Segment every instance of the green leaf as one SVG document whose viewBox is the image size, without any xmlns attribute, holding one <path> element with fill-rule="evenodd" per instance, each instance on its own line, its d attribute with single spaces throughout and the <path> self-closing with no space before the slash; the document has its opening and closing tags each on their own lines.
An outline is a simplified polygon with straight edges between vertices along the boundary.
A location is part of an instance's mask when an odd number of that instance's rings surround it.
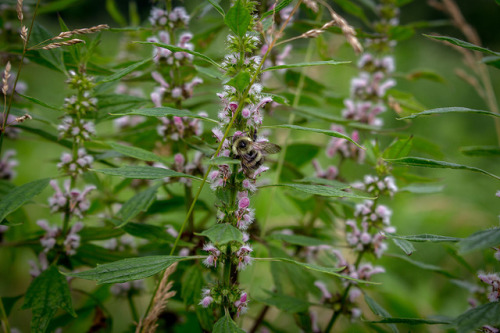
<svg viewBox="0 0 500 333">
<path fill-rule="evenodd" d="M 396 238 L 392 238 L 393 242 L 402 250 L 404 251 L 406 255 L 410 256 L 412 253 L 416 251 L 416 250 L 412 243 L 404 239 Z"/>
<path fill-rule="evenodd" d="M 21 94 L 22 93 L 16 92 L 16 94 L 27 100 L 31 101 L 33 103 L 52 110 L 61 111 L 61 108 L 51 105 L 37 99 L 36 98 Z"/>
<path fill-rule="evenodd" d="M 225 17 L 225 13 L 222 7 L 217 3 L 213 0 L 208 0 L 210 3 L 217 11 L 218 12 L 223 16 L 221 17 Z"/>
<path fill-rule="evenodd" d="M 460 150 L 462 154 L 469 156 L 477 156 L 500 157 L 500 147 L 498 146 L 467 146 L 465 147 L 461 147 Z"/>
<path fill-rule="evenodd" d="M 500 53 L 493 51 L 462 40 L 456 38 L 445 36 L 437 36 L 422 34 L 425 36 L 432 39 L 443 41 L 445 41 L 463 48 L 488 54 L 498 56 L 500 56 Z"/>
<path fill-rule="evenodd" d="M 21 295 L 10 297 L 2 297 L 0 298 L 0 302 L 2 303 L 5 310 L 5 315 L 8 317 L 18 300 L 22 298 L 24 296 L 22 293 Z"/>
<path fill-rule="evenodd" d="M 486 56 L 488 57 L 484 57 L 481 61 L 486 64 L 496 68 L 499 69 L 500 69 L 500 56 Z"/>
<path fill-rule="evenodd" d="M 163 48 L 167 49 L 175 53 L 176 52 L 184 52 L 198 57 L 208 62 L 217 67 L 222 68 L 219 64 L 209 57 L 201 53 L 187 49 L 167 44 L 156 42 L 137 41 L 136 43 L 141 44 L 145 44 L 152 45 Z"/>
<path fill-rule="evenodd" d="M 423 325 L 421 324 L 428 325 L 446 324 L 450 324 L 450 322 L 448 321 L 436 320 L 425 319 L 411 318 L 384 318 L 384 319 L 377 321 L 367 321 L 370 323 L 383 323 L 390 324 L 388 323 L 397 324 L 418 325 Z"/>
<path fill-rule="evenodd" d="M 121 223 L 116 227 L 122 227 L 126 224 L 133 218 L 141 212 L 145 212 L 151 205 L 156 198 L 156 193 L 161 184 L 158 184 L 149 188 L 144 191 L 138 193 L 124 203 L 116 215 L 121 217 Z"/>
<path fill-rule="evenodd" d="M 266 12 L 261 16 L 261 20 L 267 17 L 268 16 L 272 15 L 275 13 L 277 13 L 289 5 L 293 0 L 283 0 L 275 6 L 272 10 Z"/>
<path fill-rule="evenodd" d="M 63 59 L 63 53 L 62 49 L 58 48 L 53 48 L 55 49 L 29 51 L 28 54 L 37 58 L 41 58 L 47 66 L 51 68 L 59 71 L 65 74 L 65 69 Z M 35 21 L 33 28 L 30 38 L 30 46 L 33 46 L 39 43 L 41 43 L 53 37 L 45 28 L 36 22 Z"/>
<path fill-rule="evenodd" d="M 427 80 L 440 83 L 445 83 L 446 81 L 443 77 L 436 73 L 432 71 L 426 70 L 418 70 L 407 74 L 405 77 L 406 79 L 411 81 L 424 79 Z"/>
<path fill-rule="evenodd" d="M 317 133 L 324 134 L 328 136 L 340 138 L 345 139 L 349 141 L 357 146 L 362 149 L 365 149 L 349 137 L 348 136 L 336 131 L 320 129 L 310 128 L 295 125 L 287 124 L 282 124 L 284 125 L 280 125 L 266 126 L 264 127 L 271 128 L 285 128 L 289 129 L 305 131 Z"/>
<path fill-rule="evenodd" d="M 239 328 L 236 324 L 227 313 L 223 317 L 218 320 L 213 327 L 213 333 L 245 333 L 245 331 Z"/>
<path fill-rule="evenodd" d="M 399 188 L 398 192 L 402 192 L 406 191 L 407 192 L 419 194 L 423 194 L 438 193 L 443 191 L 444 187 L 444 185 L 435 185 L 417 184 L 414 184 Z"/>
<path fill-rule="evenodd" d="M 218 223 L 206 230 L 205 230 L 197 235 L 207 236 L 211 241 L 217 245 L 222 245 L 231 242 L 235 241 L 241 243 L 243 242 L 242 239 L 243 236 L 240 230 L 228 223 Z"/>
<path fill-rule="evenodd" d="M 117 229 L 113 227 L 94 227 L 86 226 L 78 233 L 81 238 L 82 242 L 87 242 L 97 240 L 104 240 L 108 239 L 122 236 L 124 234 L 123 230 Z"/>
<path fill-rule="evenodd" d="M 489 325 L 496 326 L 500 325 L 500 302 L 493 302 L 484 304 L 474 308 L 470 309 L 456 318 L 453 323 L 457 328 L 457 333 L 465 333 L 475 331 L 480 328 L 484 325 Z"/>
<path fill-rule="evenodd" d="M 211 165 L 221 165 L 226 164 L 230 165 L 235 164 L 239 164 L 240 162 L 240 160 L 232 158 L 230 157 L 221 156 L 217 157 L 204 161 L 204 164 Z"/>
<path fill-rule="evenodd" d="M 119 283 L 146 278 L 151 276 L 164 270 L 176 262 L 204 258 L 204 256 L 197 256 L 185 257 L 160 255 L 158 256 L 150 256 L 125 259 L 106 264 L 98 265 L 96 268 L 77 273 L 64 273 L 65 275 L 89 280 L 95 280 L 98 284 L 109 283 Z"/>
<path fill-rule="evenodd" d="M 273 184 L 269 185 L 259 186 L 262 188 L 276 186 L 284 187 L 289 188 L 305 193 L 315 195 L 330 197 L 346 197 L 353 198 L 370 199 L 371 197 L 359 195 L 351 192 L 346 192 L 341 190 L 337 188 L 326 186 L 306 184 Z"/>
<path fill-rule="evenodd" d="M 244 37 L 247 31 L 251 21 L 251 15 L 249 11 L 241 0 L 237 0 L 235 4 L 231 7 L 225 16 L 224 21 L 227 26 L 239 37 Z"/>
<path fill-rule="evenodd" d="M 410 152 L 412 148 L 413 137 L 411 136 L 407 138 L 398 138 L 394 141 L 392 142 L 390 146 L 385 149 L 382 156 L 387 159 L 393 159 L 397 158 L 406 157 Z"/>
<path fill-rule="evenodd" d="M 249 73 L 245 71 L 240 71 L 237 75 L 232 78 L 226 84 L 235 88 L 238 92 L 242 93 L 249 86 L 251 79 L 251 77 Z"/>
<path fill-rule="evenodd" d="M 113 20 L 121 26 L 125 26 L 127 25 L 127 21 L 119 10 L 115 0 L 106 0 L 106 9 L 108 13 L 113 19 Z"/>
<path fill-rule="evenodd" d="M 157 107 L 153 108 L 148 108 L 136 109 L 129 112 L 117 115 L 139 115 L 151 117 L 166 117 L 170 116 L 185 117 L 194 118 L 213 122 L 218 123 L 217 121 L 191 112 L 187 110 L 176 109 L 169 107 Z"/>
<path fill-rule="evenodd" d="M 364 280 L 360 280 L 344 275 L 337 273 L 341 271 L 346 267 L 335 268 L 337 267 L 325 267 L 313 264 L 304 263 L 293 260 L 286 258 L 254 258 L 254 260 L 259 261 L 276 261 L 290 263 L 298 266 L 305 269 L 309 270 L 323 273 L 350 280 L 355 281 L 359 283 L 370 284 L 379 284 L 377 283 Z"/>
<path fill-rule="evenodd" d="M 30 200 L 35 196 L 42 192 L 49 183 L 50 179 L 46 178 L 46 179 L 37 180 L 14 188 L 5 195 L 0 202 L 0 224 L 8 215 L 16 210 Z"/>
<path fill-rule="evenodd" d="M 473 109 L 466 108 L 462 107 L 447 107 L 445 108 L 438 108 L 434 109 L 426 110 L 422 112 L 412 114 L 408 116 L 400 118 L 396 118 L 399 120 L 416 118 L 420 116 L 439 114 L 456 113 L 463 113 L 478 114 L 492 116 L 496 117 L 500 117 L 500 114 L 495 113 L 488 111 Z"/>
<path fill-rule="evenodd" d="M 211 67 L 203 67 L 195 65 L 195 69 L 200 73 L 205 75 L 211 78 L 218 79 L 222 79 L 223 77 L 222 73 L 218 70 L 215 69 Z"/>
<path fill-rule="evenodd" d="M 407 240 L 405 241 L 416 242 L 458 242 L 463 239 L 461 238 L 451 237 L 438 235 L 428 234 L 423 234 L 419 235 L 411 235 L 407 236 L 391 235 L 385 235 L 389 238 Z"/>
<path fill-rule="evenodd" d="M 136 62 L 116 72 L 109 76 L 100 78 L 97 82 L 98 84 L 102 83 L 106 83 L 116 81 L 131 73 L 145 65 L 152 62 L 152 57 Z"/>
<path fill-rule="evenodd" d="M 458 244 L 459 250 L 459 254 L 464 254 L 469 253 L 473 251 L 480 250 L 500 245 L 500 227 L 484 230 L 477 232 L 466 238 L 462 240 Z"/>
<path fill-rule="evenodd" d="M 330 186 L 340 190 L 343 189 L 347 189 L 351 187 L 350 185 L 340 182 L 340 181 L 322 178 L 316 177 L 306 177 L 299 180 L 297 180 L 297 182 L 304 183 L 313 183 L 317 184 Z"/>
<path fill-rule="evenodd" d="M 118 176 L 126 178 L 137 179 L 162 179 L 168 177 L 183 177 L 201 180 L 199 177 L 178 172 L 172 170 L 148 166 L 124 166 L 126 167 L 115 168 L 101 169 L 93 170 L 93 171 L 113 176 Z"/>
<path fill-rule="evenodd" d="M 185 305 L 195 305 L 199 302 L 201 290 L 205 283 L 202 272 L 201 271 L 199 265 L 191 265 L 185 272 L 182 278 L 181 296 L 183 300 Z"/>
<path fill-rule="evenodd" d="M 173 236 L 166 232 L 166 230 L 164 227 L 141 223 L 137 223 L 131 222 L 123 226 L 123 230 L 129 234 L 137 237 L 149 240 L 152 242 L 158 242 L 162 243 L 165 242 L 172 243 L 176 240 Z"/>
<path fill-rule="evenodd" d="M 319 61 L 307 62 L 301 63 L 289 64 L 274 66 L 269 67 L 263 70 L 262 72 L 284 69 L 288 68 L 305 67 L 316 66 L 329 65 L 333 65 L 348 64 L 352 62 L 350 61 L 339 61 L 329 60 L 327 61 Z"/>
<path fill-rule="evenodd" d="M 64 310 L 76 317 L 72 304 L 69 287 L 65 277 L 61 275 L 55 266 L 51 266 L 32 281 L 26 293 L 23 309 L 32 309 L 33 315 L 31 323 L 31 332 L 45 332 L 51 319 L 56 313 L 59 308 Z"/>
<path fill-rule="evenodd" d="M 113 149 L 121 154 L 141 160 L 146 161 L 153 161 L 161 163 L 165 163 L 166 161 L 164 159 L 149 151 L 141 148 L 115 143 L 110 143 L 110 145 Z"/>
<path fill-rule="evenodd" d="M 295 313 L 307 311 L 310 305 L 310 303 L 301 299 L 293 297 L 287 295 L 277 294 L 271 293 L 271 297 L 267 298 L 257 298 L 256 300 L 267 305 L 276 307 L 280 310 L 290 313 Z"/>
<path fill-rule="evenodd" d="M 272 234 L 268 237 L 271 239 L 279 240 L 284 241 L 290 244 L 304 246 L 317 246 L 327 244 L 331 244 L 332 242 L 328 240 L 322 240 L 315 238 L 307 236 L 301 235 L 291 235 L 279 233 L 275 233 L 277 234 Z"/>
<path fill-rule="evenodd" d="M 369 23 L 369 22 L 362 8 L 354 3 L 353 1 L 347 0 L 336 0 L 336 4 L 341 7 L 344 11 L 360 19 L 365 23 Z"/>
<path fill-rule="evenodd" d="M 441 161 L 438 161 L 424 158 L 416 157 L 403 157 L 405 158 L 393 159 L 387 159 L 386 161 L 393 164 L 411 166 L 434 168 L 458 169 L 467 170 L 484 174 L 500 181 L 500 177 L 475 167 L 471 167 L 463 165 Z"/>
<path fill-rule="evenodd" d="M 364 292 L 364 297 L 365 301 L 374 314 L 380 317 L 385 318 L 391 318 L 391 316 L 388 311 L 378 304 L 375 300 L 370 297 L 365 293 Z M 390 327 L 392 331 L 396 333 L 400 331 L 397 328 L 394 324 L 389 324 L 388 326 Z"/>
<path fill-rule="evenodd" d="M 441 268 L 441 267 L 430 264 L 425 263 L 408 258 L 410 257 L 400 255 L 392 254 L 391 254 L 387 256 L 398 258 L 408 262 L 415 266 L 425 270 L 432 271 L 443 275 L 449 277 L 454 277 L 454 275 L 448 272 Z"/>
</svg>

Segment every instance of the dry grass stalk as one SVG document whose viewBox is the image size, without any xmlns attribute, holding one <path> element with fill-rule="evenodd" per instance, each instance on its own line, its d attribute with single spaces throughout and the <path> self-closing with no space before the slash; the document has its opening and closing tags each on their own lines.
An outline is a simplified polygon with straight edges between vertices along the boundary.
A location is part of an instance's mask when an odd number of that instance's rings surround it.
<svg viewBox="0 0 500 333">
<path fill-rule="evenodd" d="M 23 25 L 21 29 L 21 31 L 20 35 L 22 39 L 23 40 L 25 45 L 26 45 L 28 38 L 28 31 L 27 27 Z"/>
<path fill-rule="evenodd" d="M 26 114 L 20 117 L 18 117 L 14 120 L 18 123 L 21 123 L 27 120 L 31 120 L 33 118 L 28 114 Z"/>
<path fill-rule="evenodd" d="M 2 81 L 2 93 L 5 95 L 7 95 L 7 90 L 8 92 L 9 86 L 8 81 L 11 75 L 10 73 L 11 71 L 11 66 L 10 62 L 7 62 L 4 72 L 3 78 Z"/>
<path fill-rule="evenodd" d="M 317 13 L 319 9 L 319 7 L 316 1 L 312 0 L 303 0 L 304 5 L 305 5 L 309 8 L 314 12 Z"/>
<path fill-rule="evenodd" d="M 24 21 L 23 20 L 23 0 L 17 0 L 16 9 L 17 15 L 20 22 Z"/>
<path fill-rule="evenodd" d="M 478 94 L 481 98 L 485 98 L 484 91 L 483 87 L 480 84 L 476 77 L 473 76 L 469 74 L 462 69 L 460 68 L 456 68 L 455 70 L 455 74 L 464 81 L 474 88 Z"/>
<path fill-rule="evenodd" d="M 178 264 L 176 263 L 166 269 L 166 270 L 158 287 L 158 290 L 153 300 L 152 307 L 146 317 L 140 321 L 136 329 L 136 333 L 144 332 L 145 333 L 151 333 L 155 332 L 158 326 L 157 321 L 159 317 L 166 307 L 168 300 L 177 293 L 174 291 L 170 291 L 174 281 L 168 281 L 169 276 L 174 272 Z"/>
<path fill-rule="evenodd" d="M 39 48 L 45 50 L 58 48 L 64 46 L 68 46 L 77 44 L 81 43 L 85 43 L 86 42 L 80 39 L 71 39 L 71 40 L 60 42 L 55 42 Z"/>
<path fill-rule="evenodd" d="M 69 38 L 74 35 L 81 35 L 93 33 L 109 29 L 109 26 L 105 24 L 101 24 L 90 28 L 75 29 L 75 30 L 61 32 L 60 34 L 48 40 L 59 40 L 67 38 Z"/>
</svg>

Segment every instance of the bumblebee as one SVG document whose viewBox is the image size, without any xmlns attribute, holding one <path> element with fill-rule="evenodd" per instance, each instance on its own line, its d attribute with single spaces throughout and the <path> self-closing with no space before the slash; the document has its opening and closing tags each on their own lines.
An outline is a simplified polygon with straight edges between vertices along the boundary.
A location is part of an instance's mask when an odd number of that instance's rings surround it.
<svg viewBox="0 0 500 333">
<path fill-rule="evenodd" d="M 254 177 L 253 172 L 260 167 L 264 161 L 264 156 L 268 154 L 273 154 L 281 152 L 281 147 L 275 144 L 268 142 L 256 142 L 256 135 L 254 135 L 254 139 L 248 136 L 240 136 L 233 140 L 232 151 L 234 157 L 240 159 L 243 170 L 246 176 L 250 178 Z"/>
</svg>

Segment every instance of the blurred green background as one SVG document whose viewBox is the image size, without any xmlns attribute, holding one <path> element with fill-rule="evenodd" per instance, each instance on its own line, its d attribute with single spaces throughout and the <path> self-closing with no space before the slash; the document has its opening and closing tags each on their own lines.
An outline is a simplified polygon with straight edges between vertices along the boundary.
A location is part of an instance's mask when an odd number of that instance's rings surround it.
<svg viewBox="0 0 500 333">
<path fill-rule="evenodd" d="M 436 179 L 444 188 L 440 193 L 426 194 L 400 193 L 386 202 L 393 211 L 392 222 L 401 236 L 427 233 L 464 238 L 474 232 L 499 225 L 500 199 L 494 196 L 500 188 L 500 182 L 481 174 L 465 171 L 414 168 L 413 172 Z M 487 110 L 487 106 L 471 87 L 455 75 L 456 68 L 466 69 L 459 53 L 444 45 L 423 37 L 422 33 L 435 33 L 463 38 L 457 30 L 445 24 L 436 27 L 418 30 L 413 37 L 398 44 L 395 49 L 397 90 L 412 94 L 426 109 L 456 106 Z M 395 317 L 426 317 L 436 315 L 455 316 L 467 310 L 469 293 L 438 274 L 417 268 L 399 259 L 385 257 L 376 264 L 384 265 L 387 272 L 374 278 L 383 285 L 369 288 L 368 293 L 387 309 Z M 459 148 L 464 146 L 499 145 L 492 118 L 478 115 L 448 115 L 418 118 L 411 123 L 397 121 L 395 112 L 389 111 L 383 115 L 386 128 L 400 128 L 406 126 L 404 133 L 427 139 L 439 147 L 442 152 L 441 160 L 472 166 L 500 175 L 499 157 L 472 157 L 463 155 Z M 15 148 L 18 152 L 17 185 L 40 178 L 58 176 L 56 162 L 64 149 L 29 133 L 23 133 L 22 140 L 5 142 L 5 148 Z M 105 23 L 114 27 L 118 26 L 107 13 L 103 0 L 82 0 L 63 10 L 41 15 L 38 21 L 55 34 L 59 32 L 57 17 L 61 16 L 70 28 L 81 28 Z M 500 8 L 493 0 L 467 1 L 457 1 L 467 21 L 477 29 L 485 47 L 500 52 L 500 38 L 498 27 Z M 26 261 L 34 256 L 30 250 L 8 248 L 3 245 L 0 249 L 0 295 L 13 296 L 25 291 L 30 281 Z M 65 96 L 70 93 L 65 84 L 63 75 L 34 64 L 28 64 L 20 77 L 28 86 L 27 94 L 54 105 L 61 105 Z M 459 277 L 474 283 L 479 283 L 473 273 L 468 271 L 452 257 L 453 246 L 438 244 L 416 244 L 417 250 L 410 258 L 442 267 Z M 358 72 L 354 66 L 337 66 L 319 70 L 312 68 L 306 73 L 326 86 L 333 95 L 344 98 L 348 95 L 350 79 Z M 425 1 L 414 1 L 401 8 L 401 24 L 422 21 L 447 20 L 443 14 L 429 7 Z M 284 196 L 278 194 L 272 207 L 269 226 L 290 224 L 290 215 L 298 214 Z M 338 35 L 328 35 L 329 55 L 336 60 L 357 61 L 352 51 Z M 104 62 L 112 60 L 119 44 L 120 33 L 104 32 L 98 59 Z M 498 263 L 493 262 L 492 253 L 473 253 L 465 257 L 473 270 L 498 271 Z M 24 210 L 30 222 L 18 227 L 18 235 L 38 229 L 33 222 L 41 216 L 49 217 L 48 208 L 29 205 Z M 259 266 L 254 265 L 242 275 L 242 283 L 249 283 L 249 292 L 259 294 L 267 276 L 256 271 Z M 443 82 L 424 80 L 408 81 L 405 75 L 416 70 L 432 71 L 443 78 Z M 352 164 L 344 164 L 342 171 L 350 181 L 361 179 L 368 169 Z M 28 310 L 20 310 L 18 305 L 16 311 L 11 317 L 11 326 L 27 329 Z M 270 198 L 270 191 L 259 192 L 255 206 L 258 217 L 266 211 Z M 220 59 L 223 55 L 224 30 L 207 51 L 213 58 Z M 150 1 L 136 1 L 141 20 L 145 22 L 151 5 Z M 500 84 L 500 71 L 490 67 L 491 80 L 498 96 Z M 296 45 L 298 50 L 289 62 L 301 61 L 307 41 L 299 41 Z M 37 107 L 32 111 L 57 122 L 57 113 Z M 346 332 L 364 332 L 367 326 L 349 326 L 348 321 L 341 321 Z M 212 95 L 213 104 L 202 106 L 213 116 L 218 110 L 218 97 Z M 442 327 L 411 327 L 411 332 L 442 331 Z M 294 134 L 293 142 L 310 142 L 311 134 Z M 204 31 L 207 27 L 193 19 L 191 26 L 193 33 Z M 128 311 L 125 305 L 116 303 L 113 312 L 117 314 Z M 47 189 L 35 201 L 45 203 L 51 191 Z M 123 13 L 128 11 L 128 1 L 116 1 Z M 385 147 L 393 138 L 389 135 L 377 139 Z M 220 19 L 212 11 L 205 20 L 212 23 Z M 111 129 L 109 123 L 98 126 L 100 134 Z M 195 1 L 178 2 L 189 9 L 195 7 Z M 288 115 L 283 111 L 277 113 L 276 118 L 284 121 Z M 347 19 L 357 28 L 360 22 L 346 14 Z M 115 331 L 121 331 L 126 323 L 115 322 Z M 403 254 L 392 243 L 388 252 Z M 328 162 L 321 152 L 318 157 L 324 166 Z M 209 201 L 210 193 L 206 188 L 202 199 Z M 328 139 L 314 137 L 315 142 L 327 143 Z M 340 115 L 341 108 L 331 110 L 332 114 Z M 211 94 L 221 87 L 215 82 Z M 282 133 L 277 131 L 278 140 L 283 140 Z M 274 314 L 281 320 L 287 315 Z M 312 122 L 311 127 L 325 125 Z M 312 167 L 304 167 L 312 173 Z M 183 215 L 179 213 L 173 220 Z"/>
</svg>

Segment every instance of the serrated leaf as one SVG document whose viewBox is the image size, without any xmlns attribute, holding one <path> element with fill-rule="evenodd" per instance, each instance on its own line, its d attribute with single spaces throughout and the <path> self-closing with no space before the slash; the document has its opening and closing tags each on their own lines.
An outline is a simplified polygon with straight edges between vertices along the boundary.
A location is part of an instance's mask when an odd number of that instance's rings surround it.
<svg viewBox="0 0 500 333">
<path fill-rule="evenodd" d="M 16 210 L 30 200 L 35 196 L 42 192 L 49 183 L 50 179 L 46 178 L 46 179 L 37 180 L 14 188 L 5 195 L 0 202 L 0 224 L 8 215 Z"/>
<path fill-rule="evenodd" d="M 391 318 L 391 316 L 388 311 L 387 311 L 374 300 L 365 293 L 364 292 L 364 297 L 365 301 L 374 314 L 380 317 L 385 318 Z M 390 327 L 392 331 L 396 333 L 400 331 L 397 328 L 394 324 L 389 324 L 388 326 Z"/>
<path fill-rule="evenodd" d="M 261 16 L 261 20 L 267 17 L 268 16 L 272 15 L 275 13 L 277 13 L 289 5 L 293 0 L 283 0 L 277 4 L 272 10 L 266 12 Z"/>
<path fill-rule="evenodd" d="M 416 250 L 412 243 L 404 239 L 396 238 L 392 238 L 393 242 L 402 250 L 404 251 L 406 255 L 410 256 L 412 253 L 416 251 Z"/>
<path fill-rule="evenodd" d="M 337 188 L 327 186 L 308 184 L 274 184 L 270 185 L 259 186 L 261 188 L 270 187 L 275 186 L 284 187 L 296 190 L 307 194 L 323 196 L 328 197 L 346 197 L 353 198 L 370 199 L 371 197 L 359 195 L 351 192 L 346 192 L 341 190 Z"/>
<path fill-rule="evenodd" d="M 206 230 L 198 234 L 200 235 L 208 237 L 212 242 L 218 245 L 222 245 L 231 242 L 235 241 L 240 243 L 244 242 L 242 240 L 243 236 L 240 230 L 228 223 L 218 223 Z"/>
<path fill-rule="evenodd" d="M 167 49 L 175 53 L 176 52 L 184 52 L 198 57 L 208 62 L 217 67 L 222 68 L 219 64 L 209 57 L 201 53 L 187 49 L 179 47 L 172 45 L 156 42 L 137 41 L 136 43 L 141 44 L 145 44 L 152 45 L 163 48 Z"/>
<path fill-rule="evenodd" d="M 264 69 L 262 72 L 277 70 L 290 68 L 307 67 L 316 66 L 331 65 L 335 65 L 348 64 L 352 62 L 350 61 L 339 61 L 330 60 L 326 61 L 317 61 L 300 63 L 272 66 Z"/>
<path fill-rule="evenodd" d="M 247 31 L 251 21 L 251 15 L 249 11 L 241 0 L 237 0 L 235 4 L 230 8 L 225 16 L 224 21 L 227 26 L 239 37 L 244 37 Z"/>
<path fill-rule="evenodd" d="M 285 258 L 254 258 L 254 260 L 259 261 L 276 261 L 290 263 L 298 266 L 305 269 L 309 270 L 323 273 L 350 280 L 355 281 L 359 283 L 370 284 L 378 284 L 378 283 L 362 280 L 356 279 L 349 276 L 344 275 L 337 273 L 345 269 L 342 267 L 338 268 L 334 267 L 325 267 L 313 264 L 304 263 L 296 261 L 291 259 Z"/>
<path fill-rule="evenodd" d="M 462 154 L 469 156 L 477 156 L 500 157 L 500 147 L 498 146 L 467 146 L 465 147 L 461 147 L 460 150 Z"/>
<path fill-rule="evenodd" d="M 336 131 L 320 129 L 310 128 L 294 125 L 288 124 L 284 124 L 282 125 L 265 126 L 268 128 L 285 128 L 294 130 L 298 130 L 317 133 L 324 134 L 328 136 L 340 138 L 345 139 L 349 141 L 357 146 L 362 149 L 365 149 L 348 136 Z"/>
<path fill-rule="evenodd" d="M 231 318 L 228 314 L 225 314 L 224 317 L 220 318 L 215 324 L 213 327 L 213 333 L 245 333 L 245 331 L 239 328 L 236 324 Z"/>
<path fill-rule="evenodd" d="M 205 258 L 204 256 L 197 256 L 185 257 L 160 255 L 158 256 L 149 256 L 145 257 L 129 258 L 106 264 L 98 265 L 96 268 L 81 272 L 75 273 L 64 273 L 65 275 L 89 280 L 95 280 L 98 284 L 109 283 L 119 283 L 146 278 L 151 276 L 164 270 L 176 262 L 190 260 Z"/>
<path fill-rule="evenodd" d="M 402 165 L 422 167 L 433 168 L 458 169 L 467 170 L 484 174 L 500 181 L 500 177 L 478 168 L 448 162 L 440 161 L 417 157 L 403 157 L 405 158 L 393 159 L 386 159 L 386 161 L 393 164 Z"/>
<path fill-rule="evenodd" d="M 465 333 L 474 331 L 484 325 L 489 325 L 496 326 L 500 325 L 500 302 L 492 302 L 490 303 L 484 304 L 471 309 L 470 309 L 456 318 L 453 323 L 457 328 L 457 333 Z"/>
<path fill-rule="evenodd" d="M 267 305 L 276 307 L 280 310 L 290 313 L 295 313 L 307 311 L 310 305 L 310 303 L 301 299 L 293 297 L 287 295 L 277 294 L 271 293 L 271 297 L 267 298 L 256 298 L 257 301 Z"/>
<path fill-rule="evenodd" d="M 130 222 L 123 226 L 123 230 L 127 233 L 133 236 L 149 240 L 153 242 L 158 242 L 162 243 L 165 242 L 172 243 L 176 240 L 171 234 L 167 233 L 165 228 L 160 226 L 153 225 L 141 223 Z M 179 245 L 187 245 L 183 241 L 179 241 Z"/>
<path fill-rule="evenodd" d="M 422 234 L 420 235 L 411 235 L 407 236 L 393 235 L 385 235 L 389 238 L 407 240 L 405 241 L 416 242 L 458 242 L 462 240 L 462 238 L 451 237 L 438 235 L 428 234 Z"/>
<path fill-rule="evenodd" d="M 112 238 L 119 237 L 124 234 L 123 230 L 117 229 L 113 227 L 92 227 L 86 226 L 78 233 L 81 238 L 82 242 L 87 242 L 97 240 L 104 240 Z"/>
<path fill-rule="evenodd" d="M 217 121 L 204 116 L 199 115 L 186 110 L 177 109 L 169 107 L 157 107 L 153 108 L 148 108 L 136 109 L 126 113 L 118 114 L 116 115 L 139 115 L 151 117 L 166 117 L 170 116 L 185 117 L 194 118 L 208 121 L 218 123 Z"/>
<path fill-rule="evenodd" d="M 415 318 L 384 318 L 384 319 L 377 321 L 367 321 L 370 323 L 381 323 L 390 324 L 388 323 L 397 324 L 418 325 L 423 325 L 421 324 L 428 325 L 446 324 L 450 324 L 450 322 L 449 321 L 437 320 L 423 319 Z"/>
<path fill-rule="evenodd" d="M 110 143 L 110 145 L 113 149 L 121 154 L 141 160 L 146 161 L 153 161 L 161 163 L 165 163 L 166 161 L 164 159 L 149 151 L 141 148 L 114 143 Z"/>
<path fill-rule="evenodd" d="M 477 232 L 466 238 L 461 240 L 458 244 L 460 254 L 464 254 L 469 253 L 473 251 L 480 250 L 500 245 L 500 228 L 495 228 L 484 230 Z"/>
<path fill-rule="evenodd" d="M 218 156 L 220 157 L 217 157 L 204 161 L 204 164 L 209 165 L 221 165 L 226 164 L 230 165 L 235 164 L 239 164 L 240 162 L 240 160 L 229 157 L 222 156 Z"/>
<path fill-rule="evenodd" d="M 461 113 L 478 114 L 496 117 L 500 117 L 500 114 L 495 113 L 488 111 L 482 110 L 472 109 L 461 107 L 447 107 L 443 108 L 439 108 L 427 110 L 417 113 L 412 114 L 408 116 L 396 119 L 400 120 L 409 119 L 413 119 L 422 116 L 440 114 L 457 113 Z"/>
<path fill-rule="evenodd" d="M 112 82 L 118 80 L 131 73 L 145 65 L 152 62 L 152 58 L 148 58 L 143 60 L 135 62 L 132 64 L 116 72 L 111 75 L 98 79 L 97 82 L 98 84 Z"/>
<path fill-rule="evenodd" d="M 198 265 L 191 265 L 185 272 L 182 278 L 182 283 L 181 296 L 184 302 L 184 304 L 188 306 L 197 304 L 200 299 L 201 290 L 205 283 L 203 277 L 203 275 Z"/>
<path fill-rule="evenodd" d="M 156 193 L 161 184 L 158 184 L 149 188 L 144 191 L 140 192 L 135 195 L 122 205 L 116 216 L 122 217 L 120 223 L 117 227 L 122 227 L 126 224 L 133 218 L 140 213 L 146 211 L 151 205 L 156 198 Z"/>
<path fill-rule="evenodd" d="M 445 36 L 437 36 L 422 34 L 425 36 L 432 39 L 443 41 L 445 41 L 463 48 L 488 54 L 498 56 L 500 56 L 500 53 L 487 49 L 471 43 L 456 38 Z"/>
<path fill-rule="evenodd" d="M 208 0 L 209 2 L 214 8 L 218 12 L 224 17 L 225 17 L 225 13 L 223 9 L 219 4 L 212 0 Z"/>
<path fill-rule="evenodd" d="M 454 275 L 448 272 L 441 268 L 441 267 L 414 260 L 406 256 L 399 255 L 393 254 L 391 254 L 388 256 L 398 258 L 408 262 L 415 266 L 425 270 L 436 272 L 448 277 L 454 277 Z"/>
<path fill-rule="evenodd" d="M 27 52 L 35 58 L 40 58 L 44 60 L 44 65 L 50 65 L 46 67 L 48 67 L 64 73 L 65 71 L 63 59 L 63 53 L 62 49 L 58 48 L 46 50 L 38 50 Z M 35 21 L 30 37 L 30 46 L 33 46 L 43 42 L 53 37 L 45 28 L 36 22 Z"/>
<path fill-rule="evenodd" d="M 65 277 L 61 275 L 55 266 L 51 266 L 32 281 L 26 293 L 23 309 L 32 309 L 33 315 L 31 323 L 31 332 L 45 332 L 51 319 L 56 313 L 59 308 L 64 310 L 76 317 L 72 304 L 71 296 L 68 284 Z"/>
<path fill-rule="evenodd" d="M 61 111 L 61 108 L 51 105 L 35 98 L 30 96 L 24 95 L 18 92 L 16 92 L 16 94 L 29 101 L 33 103 L 52 110 Z"/>
<path fill-rule="evenodd" d="M 240 71 L 237 75 L 232 78 L 226 84 L 235 88 L 236 88 L 237 91 L 241 93 L 247 88 L 250 83 L 251 79 L 251 77 L 249 73 L 245 71 Z"/>
<path fill-rule="evenodd" d="M 154 167 L 148 166 L 124 166 L 126 167 L 115 168 L 101 169 L 93 170 L 93 171 L 113 176 L 120 176 L 125 178 L 138 179 L 162 179 L 168 177 L 183 177 L 201 180 L 199 177 L 178 172 L 168 169 Z"/>
<path fill-rule="evenodd" d="M 307 246 L 317 246 L 327 244 L 331 244 L 331 241 L 323 240 L 307 236 L 301 235 L 291 235 L 285 234 L 277 233 L 269 236 L 270 239 L 281 240 L 294 245 Z"/>
</svg>

